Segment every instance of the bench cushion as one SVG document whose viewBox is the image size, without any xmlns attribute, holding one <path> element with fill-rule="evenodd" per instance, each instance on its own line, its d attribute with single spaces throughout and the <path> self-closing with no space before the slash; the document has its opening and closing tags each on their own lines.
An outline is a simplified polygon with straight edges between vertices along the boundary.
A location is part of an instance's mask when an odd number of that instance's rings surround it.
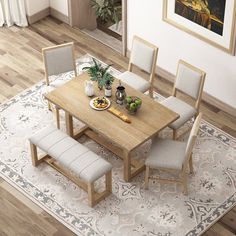
<svg viewBox="0 0 236 236">
<path fill-rule="evenodd" d="M 74 173 L 77 176 L 87 182 L 93 182 L 99 178 L 112 169 L 111 164 L 106 161 L 90 150 L 86 147 L 55 127 L 51 125 L 40 131 L 29 138 L 30 142 L 37 146 L 62 165 Z"/>
</svg>

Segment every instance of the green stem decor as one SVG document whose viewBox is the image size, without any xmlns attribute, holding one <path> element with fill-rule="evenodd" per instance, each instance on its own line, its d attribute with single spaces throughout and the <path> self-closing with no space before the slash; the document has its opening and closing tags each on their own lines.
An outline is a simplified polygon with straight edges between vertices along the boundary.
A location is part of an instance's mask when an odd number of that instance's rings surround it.
<svg viewBox="0 0 236 236">
<path fill-rule="evenodd" d="M 108 81 L 112 84 L 114 80 L 114 78 L 108 71 L 108 69 L 113 65 L 109 65 L 105 67 L 102 66 L 101 63 L 100 63 L 93 58 L 93 65 L 89 67 L 84 67 L 83 70 L 87 70 L 87 71 L 89 75 L 91 80 L 93 81 L 97 81 L 98 85 L 98 89 L 99 87 L 100 91 L 107 82 Z"/>
</svg>

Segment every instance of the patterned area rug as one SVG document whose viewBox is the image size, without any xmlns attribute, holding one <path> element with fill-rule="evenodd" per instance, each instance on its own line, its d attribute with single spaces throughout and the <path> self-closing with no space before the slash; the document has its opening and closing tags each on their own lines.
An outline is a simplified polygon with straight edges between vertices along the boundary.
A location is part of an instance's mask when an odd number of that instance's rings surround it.
<svg viewBox="0 0 236 236">
<path fill-rule="evenodd" d="M 168 236 L 199 235 L 236 204 L 236 139 L 203 120 L 198 138 L 194 150 L 193 160 L 195 175 L 189 177 L 189 196 L 183 196 L 181 186 L 173 184 L 160 184 L 156 182 L 151 182 L 149 190 L 144 190 L 144 172 L 134 178 L 131 183 L 127 183 L 122 180 L 122 161 L 113 154 L 86 137 L 82 137 L 80 141 L 113 165 L 113 194 L 91 209 L 87 204 L 87 194 L 66 178 L 45 164 L 41 164 L 37 169 L 31 166 L 28 137 L 50 123 L 54 122 L 52 114 L 48 111 L 46 101 L 42 98 L 45 91 L 45 82 L 40 82 L 31 88 L 18 95 L 0 106 L 0 170 L 1 176 L 74 232 L 79 235 L 123 235 L 136 236 L 140 235 L 151 236 Z M 151 142 L 147 142 L 133 154 L 135 158 L 146 158 Z M 91 63 L 91 57 L 87 55 L 77 60 L 77 66 L 80 73 L 82 68 Z M 72 73 L 67 73 L 51 79 L 66 81 L 71 79 Z M 167 128 L 161 135 L 168 138 L 171 133 Z M 163 99 L 160 95 L 155 94 L 155 100 Z M 76 125 L 79 129 L 84 125 L 77 121 Z M 112 74 L 117 75 L 118 71 L 111 69 Z M 63 113 L 60 117 L 63 121 Z"/>
</svg>

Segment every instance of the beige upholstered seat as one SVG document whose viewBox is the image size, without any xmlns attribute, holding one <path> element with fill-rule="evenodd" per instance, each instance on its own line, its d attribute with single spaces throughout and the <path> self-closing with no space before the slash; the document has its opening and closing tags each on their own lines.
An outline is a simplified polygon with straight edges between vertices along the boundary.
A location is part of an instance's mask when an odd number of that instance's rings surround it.
<svg viewBox="0 0 236 236">
<path fill-rule="evenodd" d="M 169 127 L 176 130 L 180 127 L 192 117 L 195 115 L 196 115 L 197 111 L 195 108 L 179 99 L 173 96 L 170 96 L 162 102 L 161 103 L 165 106 L 179 114 L 181 116 L 176 121 L 169 125 Z"/>
<path fill-rule="evenodd" d="M 157 139 L 153 140 L 150 152 L 145 162 L 146 167 L 145 186 L 148 189 L 148 179 L 157 179 L 161 181 L 172 182 L 177 182 L 183 184 L 184 188 L 184 193 L 187 193 L 187 169 L 189 165 L 190 171 L 193 172 L 192 159 L 192 152 L 200 125 L 202 115 L 200 113 L 195 121 L 191 131 L 187 142 L 181 142 L 173 140 L 156 138 Z M 175 180 L 173 179 L 162 179 L 158 177 L 153 176 L 149 176 L 149 169 L 152 168 L 161 170 L 176 171 L 179 173 L 179 179 Z"/>
<path fill-rule="evenodd" d="M 134 88 L 135 89 L 140 91 L 144 93 L 145 92 L 150 88 L 150 83 L 151 82 L 147 81 L 136 74 L 135 74 L 131 72 L 127 71 L 123 73 L 119 76 L 119 80 L 120 79 L 127 84 L 128 84 Z"/>
<path fill-rule="evenodd" d="M 156 60 L 157 60 L 158 48 L 154 45 L 136 36 L 134 36 L 132 50 L 129 63 L 128 71 L 125 72 L 118 76 L 118 80 L 119 79 L 127 84 L 132 87 L 142 92 L 146 92 L 148 90 L 151 97 L 153 97 L 153 82 L 155 74 Z M 136 74 L 132 72 L 132 69 L 133 65 L 150 74 L 149 81 L 148 81 Z"/>
<path fill-rule="evenodd" d="M 75 175 L 89 183 L 93 182 L 99 178 L 112 169 L 111 164 L 104 160 L 96 154 L 66 134 L 59 130 L 53 126 L 49 126 L 40 131 L 40 133 L 37 133 L 28 140 L 32 143 L 39 147 L 50 156 L 56 160 L 65 167 L 69 170 L 73 172 Z"/>
<path fill-rule="evenodd" d="M 153 140 L 152 145 L 151 151 L 145 163 L 146 165 L 151 167 L 154 168 L 163 167 L 161 168 L 174 169 L 180 170 L 182 169 L 182 165 L 185 159 L 186 143 L 178 141 L 173 141 L 175 140 L 156 138 L 158 139 Z"/>
<path fill-rule="evenodd" d="M 83 145 L 78 142 L 52 125 L 51 125 L 41 130 L 29 138 L 31 150 L 32 162 L 33 166 L 37 166 L 43 161 L 44 161 L 58 171 L 70 179 L 86 191 L 88 192 L 89 202 L 90 206 L 93 206 L 112 192 L 112 179 L 111 175 L 112 165 L 103 159 Z M 94 182 L 104 175 L 105 177 L 105 191 L 97 193 L 94 188 Z M 37 147 L 46 152 L 46 155 L 39 160 L 37 152 Z"/>
<path fill-rule="evenodd" d="M 74 43 L 73 42 L 50 47 L 44 48 L 42 50 L 43 57 L 45 68 L 45 75 L 46 83 L 48 87 L 48 91 L 50 91 L 55 88 L 60 86 L 63 85 L 63 81 L 58 81 L 56 80 L 51 82 L 50 80 L 50 76 L 54 75 L 58 75 L 62 73 L 65 73 L 70 71 L 74 71 L 74 75 L 77 76 L 76 66 L 75 62 L 74 51 Z M 59 108 L 56 107 L 56 115 L 57 127 L 60 128 L 59 112 Z M 49 104 L 49 109 L 51 109 L 51 104 Z"/>
<path fill-rule="evenodd" d="M 173 138 L 176 139 L 177 137 L 177 130 L 185 123 L 193 117 L 198 115 L 203 89 L 206 73 L 201 70 L 181 60 L 180 59 L 179 63 L 175 82 L 173 91 L 173 95 L 162 101 L 161 104 L 165 106 L 174 111 L 180 115 L 179 119 L 168 126 L 173 129 Z M 194 107 L 176 97 L 177 95 L 177 91 L 181 92 L 191 97 L 195 102 Z"/>
</svg>

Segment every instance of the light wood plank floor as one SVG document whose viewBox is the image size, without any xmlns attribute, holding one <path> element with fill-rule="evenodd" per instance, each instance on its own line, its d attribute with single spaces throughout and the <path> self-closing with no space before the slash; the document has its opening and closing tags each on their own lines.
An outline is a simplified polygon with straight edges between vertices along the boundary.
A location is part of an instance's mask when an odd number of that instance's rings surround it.
<svg viewBox="0 0 236 236">
<path fill-rule="evenodd" d="M 0 28 L 0 103 L 10 98 L 44 78 L 43 66 L 41 54 L 41 49 L 44 47 L 71 41 L 75 41 L 76 57 L 89 53 L 109 64 L 113 64 L 116 69 L 123 71 L 127 68 L 128 60 L 115 51 L 96 41 L 80 31 L 71 28 L 67 25 L 49 17 L 34 24 L 28 28 L 21 29 L 16 27 L 6 28 Z M 0 236 L 43 235 L 52 235 L 56 236 L 63 235 L 74 235 L 72 232 L 25 197 L 2 179 L 0 179 Z M 227 132 L 236 137 L 236 118 L 204 102 L 201 107 L 204 114 L 204 119 Z M 236 234 L 236 208 L 234 208 L 203 235 L 208 236 L 231 236 Z M 172 84 L 161 78 L 156 78 L 156 90 L 163 95 L 168 96 L 171 92 L 172 88 Z"/>
</svg>

